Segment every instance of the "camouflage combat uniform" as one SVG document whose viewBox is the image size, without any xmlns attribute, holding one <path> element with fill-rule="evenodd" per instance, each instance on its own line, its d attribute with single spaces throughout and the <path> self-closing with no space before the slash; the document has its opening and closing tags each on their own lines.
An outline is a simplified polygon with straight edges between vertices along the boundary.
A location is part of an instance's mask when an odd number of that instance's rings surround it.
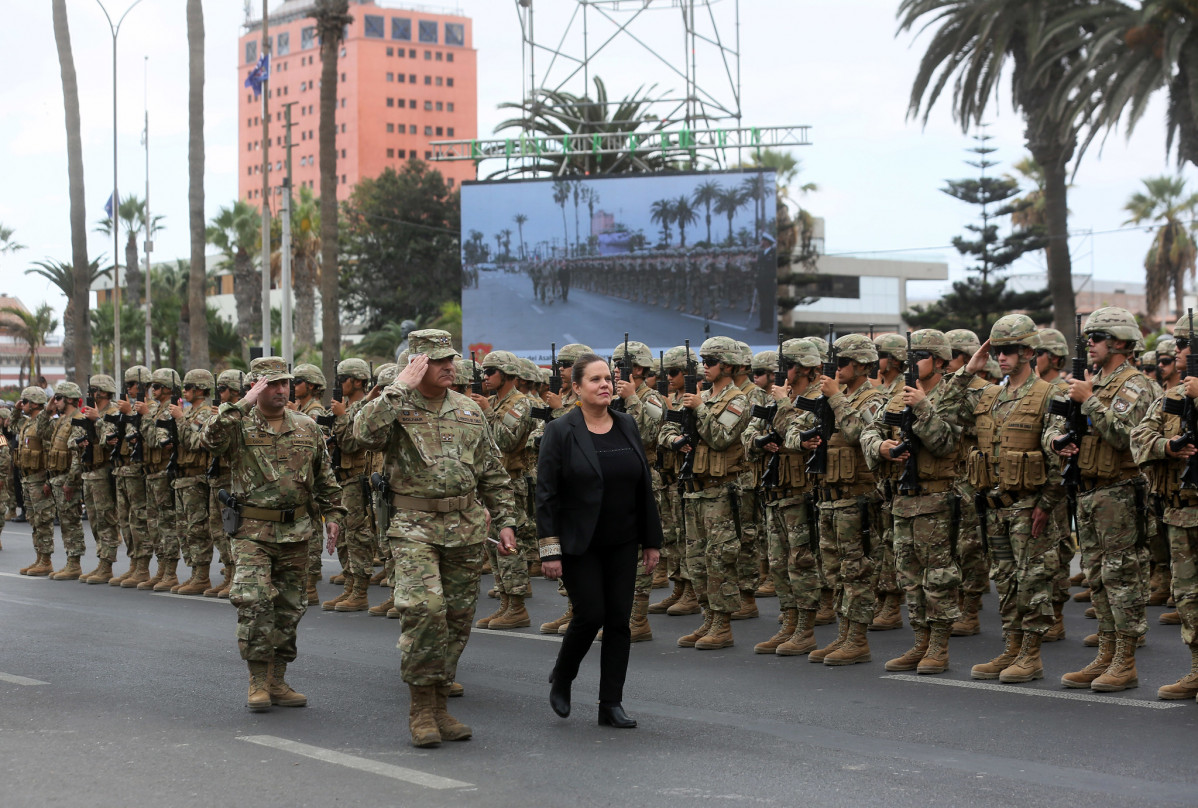
<svg viewBox="0 0 1198 808">
<path fill-rule="evenodd" d="M 105 418 L 118 413 L 115 404 L 110 401 L 105 409 L 98 411 L 98 418 L 94 423 L 97 444 L 81 450 L 83 494 L 90 527 L 97 544 L 97 557 L 107 563 L 107 570 L 111 573 L 111 564 L 116 561 L 120 541 L 113 469 L 107 442 L 107 438 L 114 428 Z M 76 437 L 87 437 L 81 427 L 76 429 Z"/>
<path fill-rule="evenodd" d="M 214 543 L 210 528 L 210 511 L 211 495 L 207 473 L 212 459 L 202 443 L 201 436 L 204 425 L 215 416 L 217 410 L 205 399 L 199 399 L 175 419 L 180 445 L 178 449 L 179 476 L 172 483 L 176 501 L 177 529 L 184 557 L 189 559 L 195 572 L 191 585 L 179 588 L 181 594 L 201 594 L 210 586 L 209 569 L 212 563 Z M 203 371 L 207 376 L 202 385 L 209 390 L 215 389 L 209 372 Z M 192 384 L 194 371 L 189 371 L 185 380 Z"/>
<path fill-rule="evenodd" d="M 500 401 L 490 396 L 491 409 L 486 414 L 494 440 L 501 454 L 501 462 L 510 477 L 514 502 L 518 505 L 526 501 L 528 494 L 524 477 L 525 447 L 529 435 L 535 425 L 531 415 L 531 405 L 525 396 L 513 387 Z M 505 556 L 499 555 L 493 544 L 487 544 L 486 551 L 495 574 L 496 587 L 501 595 L 523 599 L 531 593 L 527 563 L 522 553 Z M 527 517 L 523 508 L 517 507 L 517 535 L 526 529 Z M 494 354 L 507 352 L 494 352 L 484 358 L 484 367 Z M 493 525 L 495 531 L 502 527 Z"/>
<path fill-rule="evenodd" d="M 78 411 L 72 406 L 52 420 L 44 409 L 37 416 L 37 431 L 45 450 L 47 479 L 51 489 L 53 509 L 49 512 L 51 521 L 56 514 L 60 524 L 64 546 L 68 559 L 74 559 L 76 564 L 86 551 L 82 521 L 83 492 L 82 487 L 82 465 L 72 439 L 73 427 L 71 420 Z M 74 394 L 79 392 L 77 387 L 72 383 L 61 383 L 59 387 L 69 384 Z"/>
<path fill-rule="evenodd" d="M 24 412 L 16 420 L 15 431 L 17 438 L 17 446 L 14 460 L 21 474 L 25 513 L 33 533 L 33 546 L 43 564 L 36 565 L 39 570 L 48 566 L 54 547 L 54 535 L 53 526 L 55 506 L 53 496 L 48 486 L 47 457 L 48 446 L 41 436 L 40 422 L 44 413 L 44 408 L 34 417 Z M 29 387 L 22 392 L 22 399 L 40 403 L 44 407 L 45 393 L 39 388 Z M 42 574 L 47 574 L 53 570 L 46 569 Z"/>
<path fill-rule="evenodd" d="M 175 495 L 172 476 L 168 468 L 175 448 L 165 444 L 169 438 L 168 431 L 157 424 L 159 420 L 170 420 L 169 408 L 171 399 L 169 395 L 165 399 L 149 402 L 147 414 L 142 418 L 141 427 L 146 474 L 147 518 L 147 536 L 153 547 L 153 554 L 158 558 L 158 568 L 152 580 L 156 584 L 162 579 L 165 568 L 177 565 L 181 556 L 186 566 L 193 566 L 189 552 L 184 552 L 180 542 Z M 171 368 L 161 368 L 153 372 L 153 382 L 176 389 L 180 386 L 178 374 Z"/>
</svg>

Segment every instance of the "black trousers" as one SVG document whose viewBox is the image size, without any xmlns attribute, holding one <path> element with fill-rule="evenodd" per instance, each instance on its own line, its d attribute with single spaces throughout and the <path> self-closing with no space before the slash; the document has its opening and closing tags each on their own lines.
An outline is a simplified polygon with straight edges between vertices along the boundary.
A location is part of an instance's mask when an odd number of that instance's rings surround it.
<svg viewBox="0 0 1198 808">
<path fill-rule="evenodd" d="M 591 646 L 600 627 L 604 633 L 600 655 L 599 702 L 621 702 L 630 649 L 630 633 L 629 626 L 639 554 L 636 542 L 631 541 L 615 546 L 590 548 L 582 555 L 564 555 L 562 559 L 562 576 L 573 606 L 573 615 L 560 649 L 554 671 L 555 677 L 563 681 L 572 681 L 577 675 L 581 663 Z"/>
</svg>

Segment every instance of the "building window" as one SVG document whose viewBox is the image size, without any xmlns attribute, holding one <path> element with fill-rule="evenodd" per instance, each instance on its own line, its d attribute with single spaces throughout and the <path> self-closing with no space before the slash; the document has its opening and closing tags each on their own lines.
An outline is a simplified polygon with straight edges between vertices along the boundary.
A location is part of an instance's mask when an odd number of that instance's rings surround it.
<svg viewBox="0 0 1198 808">
<path fill-rule="evenodd" d="M 416 59 L 416 50 L 414 49 L 409 49 L 408 52 L 408 58 Z"/>
<path fill-rule="evenodd" d="M 394 48 L 392 47 L 387 47 L 386 50 L 386 56 L 391 58 L 394 54 Z"/>
<path fill-rule="evenodd" d="M 394 107 L 394 99 L 389 97 L 386 100 L 386 106 L 389 107 Z"/>
<path fill-rule="evenodd" d="M 406 78 L 406 74 L 400 73 L 398 75 L 397 73 L 397 78 L 398 82 L 403 83 L 405 82 Z"/>
<path fill-rule="evenodd" d="M 342 184 L 346 184 L 347 182 L 347 178 L 345 174 L 342 174 L 340 178 L 340 183 Z"/>
<path fill-rule="evenodd" d="M 424 153 L 424 159 L 427 160 L 431 160 L 432 156 L 432 154 L 431 150 L 426 150 Z"/>
<path fill-rule="evenodd" d="M 394 124 L 392 123 L 387 123 L 386 126 L 386 131 L 389 133 L 394 133 Z"/>
<path fill-rule="evenodd" d="M 306 50 L 314 47 L 316 39 L 315 27 L 312 26 L 301 28 L 301 49 Z"/>
<path fill-rule="evenodd" d="M 454 55 L 452 52 L 448 52 L 447 54 L 446 52 L 446 61 L 451 62 L 455 61 L 454 60 Z"/>
<path fill-rule="evenodd" d="M 860 299 L 860 276 L 843 276 L 819 274 L 809 281 L 794 286 L 796 296 L 811 297 L 849 299 Z"/>
<path fill-rule="evenodd" d="M 435 79 L 435 85 L 438 86 L 442 86 L 443 82 L 443 78 L 441 76 L 437 76 Z"/>
<path fill-rule="evenodd" d="M 341 133 L 345 133 L 346 131 L 346 124 L 342 122 L 341 127 Z"/>
<path fill-rule="evenodd" d="M 346 100 L 347 99 L 344 98 L 340 99 L 340 107 L 345 109 L 346 105 Z"/>
<path fill-rule="evenodd" d="M 417 107 L 417 103 L 415 99 L 409 99 L 409 108 L 412 109 L 416 109 Z"/>
<path fill-rule="evenodd" d="M 417 126 L 413 124 L 414 125 L 409 125 L 409 134 L 413 135 L 417 134 Z"/>
<path fill-rule="evenodd" d="M 411 41 L 411 18 L 393 17 L 391 21 L 391 36 L 392 40 Z"/>
<path fill-rule="evenodd" d="M 435 55 L 435 60 L 437 61 L 441 61 L 443 60 L 443 56 L 442 52 L 436 52 Z"/>
<path fill-rule="evenodd" d="M 454 78 L 452 77 L 447 77 L 446 80 L 446 84 L 449 88 L 454 86 Z"/>
<path fill-rule="evenodd" d="M 435 103 L 435 107 L 436 111 L 442 111 L 443 109 L 443 104 L 440 100 Z"/>
<path fill-rule="evenodd" d="M 347 154 L 347 150 L 343 149 L 342 149 L 340 153 L 340 158 L 345 159 Z"/>
<path fill-rule="evenodd" d="M 464 25 L 460 23 L 445 23 L 445 44 L 452 46 L 464 46 Z"/>
<path fill-rule="evenodd" d="M 455 110 L 454 102 L 447 102 L 447 111 L 450 112 L 454 112 Z"/>
<path fill-rule="evenodd" d="M 427 100 L 424 103 L 424 111 L 432 111 L 433 107 L 431 101 Z"/>
<path fill-rule="evenodd" d="M 394 73 L 390 72 L 386 72 L 386 81 L 389 82 L 393 82 L 394 80 Z"/>
<path fill-rule="evenodd" d="M 275 42 L 275 53 L 280 56 L 287 55 L 290 51 L 290 40 L 288 32 L 282 32 L 277 35 Z"/>
<path fill-rule="evenodd" d="M 346 80 L 346 73 L 342 72 L 340 75 L 340 82 L 344 83 Z"/>
<path fill-rule="evenodd" d="M 442 136 L 443 134 L 443 128 L 439 126 L 435 128 L 435 132 L 436 136 Z"/>
<path fill-rule="evenodd" d="M 409 83 L 415 84 L 417 83 L 415 74 L 409 74 Z"/>
<path fill-rule="evenodd" d="M 250 41 L 245 44 L 245 60 L 246 64 L 252 64 L 256 62 L 257 58 L 258 45 L 257 41 Z"/>
<path fill-rule="evenodd" d="M 451 138 L 455 136 L 455 131 L 454 127 L 448 127 L 447 130 L 447 136 Z"/>
<path fill-rule="evenodd" d="M 385 18 L 381 15 L 372 15 L 368 14 L 364 16 L 364 33 L 367 38 L 385 38 Z"/>
<path fill-rule="evenodd" d="M 398 150 L 397 151 L 397 155 L 399 159 L 405 159 L 405 150 L 401 149 L 400 149 Z"/>
<path fill-rule="evenodd" d="M 430 126 L 425 126 L 424 129 L 424 135 L 427 136 L 432 136 L 433 132 L 432 131 L 432 127 Z"/>
<path fill-rule="evenodd" d="M 425 49 L 424 54 L 424 58 L 427 62 L 428 61 L 432 59 L 432 52 Z"/>
<path fill-rule="evenodd" d="M 431 85 L 432 81 L 432 76 L 430 75 L 425 75 L 424 78 L 424 84 L 427 85 Z"/>
<path fill-rule="evenodd" d="M 387 158 L 394 158 L 394 150 L 393 148 L 389 148 L 387 149 L 386 150 L 386 154 Z"/>
<path fill-rule="evenodd" d="M 447 179 L 447 183 L 449 188 L 453 188 L 454 186 L 454 178 L 451 177 Z"/>
<path fill-rule="evenodd" d="M 406 49 L 402 48 L 397 48 L 396 56 L 399 58 L 405 58 L 406 54 Z"/>
<path fill-rule="evenodd" d="M 422 43 L 437 44 L 438 40 L 438 26 L 436 21 L 422 21 L 419 22 L 419 41 Z"/>
</svg>

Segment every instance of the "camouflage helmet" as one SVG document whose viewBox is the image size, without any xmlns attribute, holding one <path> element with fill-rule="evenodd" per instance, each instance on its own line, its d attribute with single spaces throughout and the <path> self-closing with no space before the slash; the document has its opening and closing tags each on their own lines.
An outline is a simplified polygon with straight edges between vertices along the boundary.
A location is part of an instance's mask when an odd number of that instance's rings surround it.
<svg viewBox="0 0 1198 808">
<path fill-rule="evenodd" d="M 401 369 L 407 366 L 410 360 L 410 351 L 405 350 L 400 352 L 397 356 L 395 364 Z"/>
<path fill-rule="evenodd" d="M 811 338 L 787 339 L 782 346 L 782 354 L 785 361 L 806 368 L 815 367 L 821 365 L 821 358 L 817 346 Z"/>
<path fill-rule="evenodd" d="M 1038 341 L 1036 347 L 1042 349 L 1055 356 L 1061 357 L 1068 356 L 1069 352 L 1069 347 L 1062 332 L 1056 329 L 1050 328 L 1044 328 L 1037 332 L 1037 337 Z"/>
<path fill-rule="evenodd" d="M 526 358 L 518 358 L 518 364 L 520 368 L 519 378 L 525 381 L 533 383 L 539 383 L 540 379 L 539 367 L 530 359 Z"/>
<path fill-rule="evenodd" d="M 548 368 L 538 367 L 538 384 L 546 385 L 549 384 L 552 374 Z"/>
<path fill-rule="evenodd" d="M 873 341 L 880 358 L 884 353 L 889 355 L 900 361 L 906 361 L 907 357 L 907 345 L 905 337 L 895 333 L 883 333 L 875 336 Z"/>
<path fill-rule="evenodd" d="M 126 369 L 124 376 L 125 383 L 134 382 L 142 384 L 148 384 L 151 380 L 151 372 L 148 367 L 141 365 L 135 365 Z"/>
<path fill-rule="evenodd" d="M 1186 314 L 1181 316 L 1175 325 L 1173 331 L 1173 335 L 1174 339 L 1192 339 L 1190 324 L 1190 315 Z M 1195 318 L 1195 322 L 1198 323 L 1198 318 Z"/>
<path fill-rule="evenodd" d="M 685 370 L 688 364 L 697 365 L 698 359 L 692 348 L 689 352 L 689 364 L 688 361 L 688 352 L 685 346 L 680 345 L 669 349 L 664 353 L 664 367 L 668 370 Z"/>
<path fill-rule="evenodd" d="M 1146 351 L 1140 355 L 1140 363 L 1143 368 L 1155 368 L 1157 365 L 1157 353 L 1154 351 Z"/>
<path fill-rule="evenodd" d="M 945 334 L 937 329 L 928 328 L 915 331 L 911 335 L 911 351 L 928 351 L 934 356 L 947 361 L 952 360 L 952 348 Z"/>
<path fill-rule="evenodd" d="M 721 363 L 733 366 L 739 366 L 742 362 L 742 351 L 736 341 L 728 337 L 719 336 L 709 338 L 703 342 L 699 350 L 699 357 L 704 358 L 715 358 Z"/>
<path fill-rule="evenodd" d="M 47 397 L 44 389 L 36 386 L 30 386 L 23 389 L 21 395 L 21 400 L 30 402 L 37 405 L 45 405 L 47 401 Z"/>
<path fill-rule="evenodd" d="M 376 378 L 376 385 L 385 388 L 391 385 L 396 379 L 400 371 L 399 366 L 395 363 L 387 363 L 379 367 Z"/>
<path fill-rule="evenodd" d="M 829 344 L 824 338 L 816 336 L 805 338 L 815 345 L 822 363 L 828 361 L 829 355 Z"/>
<path fill-rule="evenodd" d="M 872 364 L 878 360 L 878 353 L 873 343 L 867 335 L 852 333 L 838 338 L 834 343 L 838 357 L 851 359 L 865 365 Z"/>
<path fill-rule="evenodd" d="M 1031 318 L 1023 314 L 1008 314 L 998 319 L 991 328 L 990 343 L 994 346 L 1019 345 L 1033 347 L 1038 344 L 1037 330 Z"/>
<path fill-rule="evenodd" d="M 1155 348 L 1155 352 L 1159 363 L 1159 358 L 1166 356 L 1175 357 L 1177 352 L 1177 346 L 1175 340 L 1168 338 L 1162 338 L 1157 341 Z"/>
<path fill-rule="evenodd" d="M 6 421 L 10 420 L 12 416 L 12 410 L 8 407 L 0 407 L 0 421 Z"/>
<path fill-rule="evenodd" d="M 340 377 L 347 377 L 357 379 L 368 382 L 370 381 L 370 368 L 366 361 L 358 358 L 349 358 L 341 361 L 337 366 L 337 375 Z"/>
<path fill-rule="evenodd" d="M 752 364 L 753 358 L 752 350 L 748 343 L 741 341 L 737 341 L 736 345 L 740 348 L 742 361 L 739 364 L 743 367 L 747 368 Z"/>
<path fill-rule="evenodd" d="M 999 365 L 996 359 L 992 357 L 988 359 L 988 360 L 983 372 L 991 378 L 996 380 L 1000 380 L 1003 378 L 1003 374 Z"/>
<path fill-rule="evenodd" d="M 570 343 L 560 348 L 557 353 L 557 360 L 559 364 L 573 364 L 577 359 L 581 355 L 594 352 L 589 346 L 577 343 Z"/>
<path fill-rule="evenodd" d="M 191 369 L 184 375 L 183 380 L 184 385 L 190 384 L 207 392 L 211 392 L 215 387 L 215 383 L 212 373 L 206 369 Z"/>
<path fill-rule="evenodd" d="M 775 350 L 767 350 L 759 352 L 751 357 L 751 361 L 750 365 L 753 370 L 765 369 L 771 372 L 776 372 L 778 368 L 778 352 Z"/>
<path fill-rule="evenodd" d="M 89 387 L 99 391 L 108 393 L 114 396 L 117 392 L 116 383 L 112 376 L 105 374 L 93 374 L 89 380 Z"/>
<path fill-rule="evenodd" d="M 218 386 L 224 386 L 231 389 L 240 390 L 244 383 L 244 373 L 236 369 L 227 369 L 219 374 L 217 381 Z"/>
<path fill-rule="evenodd" d="M 489 353 L 484 357 L 481 364 L 483 368 L 495 368 L 506 375 L 513 377 L 520 377 L 521 365 L 518 357 L 506 350 L 497 350 Z"/>
<path fill-rule="evenodd" d="M 1120 307 L 1109 306 L 1097 309 L 1088 316 L 1083 326 L 1083 333 L 1087 336 L 1099 332 L 1104 332 L 1119 340 L 1124 340 L 1133 344 L 1142 338 L 1142 332 L 1134 316 L 1127 310 Z"/>
<path fill-rule="evenodd" d="M 81 399 L 83 396 L 82 392 L 77 384 L 73 382 L 64 380 L 54 386 L 55 396 L 62 396 L 67 399 L 74 400 Z"/>
<path fill-rule="evenodd" d="M 651 368 L 657 365 L 648 346 L 641 342 L 637 341 L 630 341 L 628 344 L 628 351 L 631 363 L 637 367 L 646 368 Z M 622 341 L 613 352 L 612 357 L 614 361 L 618 362 L 624 358 L 624 344 Z"/>
<path fill-rule="evenodd" d="M 961 328 L 947 331 L 945 335 L 948 340 L 953 351 L 959 351 L 971 356 L 980 350 L 981 343 L 976 333 L 968 329 Z"/>
<path fill-rule="evenodd" d="M 473 381 L 473 371 L 472 364 L 473 360 L 460 358 L 454 360 L 455 374 L 454 385 L 470 385 Z"/>
<path fill-rule="evenodd" d="M 295 377 L 296 381 L 304 381 L 310 385 L 322 388 L 327 386 L 325 377 L 321 369 L 316 365 L 309 363 L 302 363 L 294 367 L 292 372 Z"/>
<path fill-rule="evenodd" d="M 159 384 L 169 388 L 181 387 L 181 381 L 178 373 L 172 368 L 159 368 L 152 373 L 151 382 Z"/>
</svg>

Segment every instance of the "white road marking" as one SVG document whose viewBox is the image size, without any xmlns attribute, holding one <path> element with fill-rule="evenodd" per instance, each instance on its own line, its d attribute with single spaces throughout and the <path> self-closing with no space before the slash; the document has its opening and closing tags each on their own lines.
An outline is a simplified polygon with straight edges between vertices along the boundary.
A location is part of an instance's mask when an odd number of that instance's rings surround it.
<svg viewBox="0 0 1198 808">
<path fill-rule="evenodd" d="M 49 576 L 32 576 L 22 575 L 18 573 L 14 573 L 0 572 L 0 576 L 8 577 L 25 580 L 49 580 Z"/>
<path fill-rule="evenodd" d="M 543 315 L 544 311 L 539 307 L 534 304 L 530 307 L 538 314 Z"/>
<path fill-rule="evenodd" d="M 47 685 L 50 683 L 34 679 L 6 673 L 0 673 L 0 681 L 18 685 L 29 686 Z"/>
<path fill-rule="evenodd" d="M 1002 692 L 1009 694 L 1089 702 L 1103 704 L 1151 709 L 1167 709 L 1182 706 L 1183 702 L 1151 701 L 1101 695 L 1087 692 L 1053 691 L 1017 687 L 1009 685 L 975 681 L 963 681 L 947 679 L 936 679 L 904 674 L 894 674 L 879 677 L 885 679 Z"/>
<path fill-rule="evenodd" d="M 555 642 L 561 643 L 564 638 L 560 635 L 552 635 L 532 634 L 517 632 L 506 630 L 496 630 L 477 628 L 472 628 L 470 633 L 478 633 L 499 636 L 506 636 L 532 640 L 537 640 Z"/>
<path fill-rule="evenodd" d="M 720 326 L 722 328 L 729 328 L 744 332 L 750 329 L 745 326 L 741 326 L 686 313 L 682 313 L 681 316 L 692 319 L 709 323 Z"/>
<path fill-rule="evenodd" d="M 474 784 L 355 756 L 281 738 L 267 735 L 239 736 L 240 740 L 365 772 L 379 775 L 433 789 L 441 790 L 459 788 L 471 788 Z"/>
<path fill-rule="evenodd" d="M 184 595 L 167 592 L 154 592 L 152 594 L 158 597 L 167 597 L 178 598 L 190 601 L 197 602 L 224 603 L 229 603 L 229 599 L 211 598 L 202 596 L 188 595 Z"/>
</svg>

